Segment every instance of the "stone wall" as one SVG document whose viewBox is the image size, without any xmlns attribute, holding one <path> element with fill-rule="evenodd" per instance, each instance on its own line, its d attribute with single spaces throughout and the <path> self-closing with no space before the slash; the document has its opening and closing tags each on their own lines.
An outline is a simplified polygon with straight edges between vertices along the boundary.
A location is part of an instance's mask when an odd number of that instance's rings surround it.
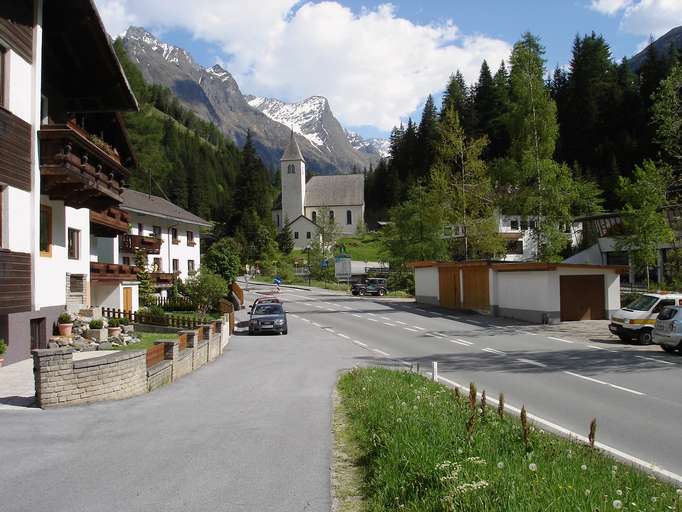
<svg viewBox="0 0 682 512">
<path fill-rule="evenodd" d="M 228 319 L 201 326 L 193 331 L 183 331 L 187 336 L 187 347 L 180 351 L 180 340 L 159 340 L 155 344 L 164 344 L 164 359 L 148 368 L 145 351 L 123 351 L 108 355 L 73 362 L 72 348 L 33 350 L 35 384 L 37 401 L 40 407 L 45 408 L 88 403 L 103 400 L 121 399 L 141 394 L 168 384 L 219 357 L 229 340 Z"/>
</svg>

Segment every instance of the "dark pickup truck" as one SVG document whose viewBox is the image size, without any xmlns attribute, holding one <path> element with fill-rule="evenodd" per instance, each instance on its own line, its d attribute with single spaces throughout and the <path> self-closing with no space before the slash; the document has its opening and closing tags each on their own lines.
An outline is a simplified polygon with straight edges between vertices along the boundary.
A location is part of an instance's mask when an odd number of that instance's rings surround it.
<svg viewBox="0 0 682 512">
<path fill-rule="evenodd" d="M 387 280 L 382 278 L 370 278 L 364 283 L 357 283 L 352 286 L 351 291 L 352 295 L 356 296 L 373 295 L 384 296 L 387 292 Z"/>
</svg>

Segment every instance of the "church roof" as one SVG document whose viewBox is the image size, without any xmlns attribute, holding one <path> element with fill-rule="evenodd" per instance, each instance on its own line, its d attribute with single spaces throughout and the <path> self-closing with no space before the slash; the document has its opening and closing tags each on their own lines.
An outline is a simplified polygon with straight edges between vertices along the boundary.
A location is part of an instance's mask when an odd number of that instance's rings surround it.
<svg viewBox="0 0 682 512">
<path fill-rule="evenodd" d="M 290 140 L 287 146 L 281 159 L 281 161 L 304 161 L 300 148 L 295 138 L 293 130 L 292 129 Z"/>
<path fill-rule="evenodd" d="M 316 176 L 310 179 L 306 185 L 305 196 L 305 206 L 310 207 L 364 205 L 364 176 L 360 174 L 347 175 Z"/>
</svg>

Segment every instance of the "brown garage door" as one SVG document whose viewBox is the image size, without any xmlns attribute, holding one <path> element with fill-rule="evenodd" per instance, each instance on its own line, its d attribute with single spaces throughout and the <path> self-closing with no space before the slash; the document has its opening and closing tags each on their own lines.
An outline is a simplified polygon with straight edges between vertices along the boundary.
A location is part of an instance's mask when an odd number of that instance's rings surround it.
<svg viewBox="0 0 682 512">
<path fill-rule="evenodd" d="M 440 306 L 451 309 L 460 309 L 459 273 L 459 268 L 453 268 L 441 267 L 439 270 L 439 286 Z"/>
<path fill-rule="evenodd" d="M 478 266 L 474 267 L 465 267 L 463 270 L 463 281 L 464 299 L 463 308 L 470 309 L 480 310 L 489 308 L 490 303 L 489 292 L 489 270 L 487 266 Z"/>
<path fill-rule="evenodd" d="M 560 276 L 560 312 L 562 321 L 571 321 L 605 319 L 605 306 L 604 275 L 588 275 L 586 276 Z"/>
</svg>

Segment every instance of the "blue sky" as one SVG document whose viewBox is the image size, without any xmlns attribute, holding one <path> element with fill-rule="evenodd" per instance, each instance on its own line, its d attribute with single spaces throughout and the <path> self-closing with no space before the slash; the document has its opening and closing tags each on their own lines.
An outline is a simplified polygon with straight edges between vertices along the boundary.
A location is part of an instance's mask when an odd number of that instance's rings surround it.
<svg viewBox="0 0 682 512">
<path fill-rule="evenodd" d="M 469 82 L 475 80 L 484 57 L 494 69 L 523 32 L 530 31 L 540 37 L 545 47 L 548 69 L 568 65 L 574 35 L 594 31 L 605 36 L 616 59 L 635 54 L 651 34 L 658 36 L 682 22 L 682 0 L 447 0 L 417 1 L 337 0 L 324 2 L 289 0 L 192 0 L 96 0 L 109 31 L 116 35 L 131 24 L 142 25 L 170 43 L 187 49 L 201 65 L 210 66 L 218 61 L 234 74 L 244 92 L 296 102 L 314 94 L 328 97 L 336 115 L 344 125 L 366 136 L 385 136 L 393 125 L 410 116 L 418 118 L 426 96 L 430 93 L 438 97 L 450 74 L 460 68 Z"/>
</svg>

